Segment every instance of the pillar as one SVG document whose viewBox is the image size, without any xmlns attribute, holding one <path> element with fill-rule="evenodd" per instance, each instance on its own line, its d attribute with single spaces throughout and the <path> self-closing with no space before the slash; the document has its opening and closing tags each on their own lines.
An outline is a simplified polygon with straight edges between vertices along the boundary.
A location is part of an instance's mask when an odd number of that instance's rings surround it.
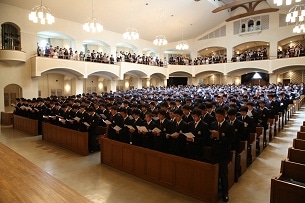
<svg viewBox="0 0 305 203">
<path fill-rule="evenodd" d="M 84 82 L 83 78 L 76 78 L 75 81 L 75 94 L 80 94 L 84 93 Z"/>
</svg>

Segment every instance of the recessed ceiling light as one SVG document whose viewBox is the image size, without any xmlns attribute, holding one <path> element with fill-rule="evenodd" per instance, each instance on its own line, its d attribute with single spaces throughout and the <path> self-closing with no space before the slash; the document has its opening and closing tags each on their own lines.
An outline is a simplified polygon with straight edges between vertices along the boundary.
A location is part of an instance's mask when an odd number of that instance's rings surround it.
<svg viewBox="0 0 305 203">
<path fill-rule="evenodd" d="M 149 5 L 149 3 L 147 3 L 144 5 Z"/>
</svg>

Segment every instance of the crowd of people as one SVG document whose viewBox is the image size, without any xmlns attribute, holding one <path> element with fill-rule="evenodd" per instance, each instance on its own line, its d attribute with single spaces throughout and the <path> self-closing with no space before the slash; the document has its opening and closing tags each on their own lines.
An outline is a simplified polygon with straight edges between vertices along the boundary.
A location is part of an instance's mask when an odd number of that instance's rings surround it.
<svg viewBox="0 0 305 203">
<path fill-rule="evenodd" d="M 255 131 L 255 126 L 267 127 L 268 118 L 272 118 L 281 111 L 284 115 L 288 105 L 305 92 L 304 83 L 299 85 L 293 84 L 287 86 L 279 85 L 259 86 L 211 85 L 185 86 L 162 88 L 149 88 L 145 89 L 97 94 L 95 93 L 61 97 L 52 96 L 47 98 L 17 99 L 15 114 L 72 129 L 87 132 L 90 153 L 99 149 L 97 141 L 98 131 L 98 126 L 108 126 L 108 138 L 122 142 L 200 161 L 219 162 L 220 177 L 224 200 L 228 201 L 228 164 L 231 159 L 230 150 L 238 151 L 240 140 L 249 140 L 249 134 Z M 203 153 L 203 146 L 210 146 L 214 151 L 214 156 L 207 159 Z M 240 174 L 236 168 L 235 175 L 236 181 Z"/>
<path fill-rule="evenodd" d="M 78 51 L 73 51 L 72 48 L 61 48 L 58 46 L 54 47 L 51 45 L 47 45 L 44 50 L 37 45 L 37 56 L 41 56 L 53 58 L 66 59 L 80 61 L 86 61 L 113 64 L 117 62 L 127 62 L 147 65 L 154 66 L 166 67 L 168 64 L 173 65 L 201 65 L 208 64 L 227 63 L 227 55 L 221 55 L 216 54 L 208 56 L 199 56 L 193 59 L 181 55 L 175 56 L 170 56 L 168 60 L 165 56 L 164 59 L 160 59 L 157 57 L 148 56 L 144 54 L 142 56 L 134 53 L 119 51 L 121 52 L 117 52 L 115 57 L 106 53 L 98 52 L 94 50 L 90 51 L 89 49 L 85 54 L 82 50 L 79 54 Z M 230 61 L 234 62 L 238 62 L 256 60 L 263 60 L 268 59 L 268 54 L 266 48 L 259 48 L 254 50 L 247 50 L 243 52 L 238 54 L 234 54 Z M 305 50 L 301 44 L 296 46 L 289 46 L 282 50 L 278 49 L 277 58 L 281 58 L 298 57 L 305 56 Z"/>
<path fill-rule="evenodd" d="M 255 50 L 247 50 L 239 54 L 236 54 L 232 57 L 231 61 L 234 62 L 248 61 L 257 60 L 263 60 L 268 59 L 267 49 L 266 48 L 262 48 L 262 49 L 259 48 Z"/>
<path fill-rule="evenodd" d="M 298 57 L 305 56 L 305 50 L 303 46 L 302 45 L 298 45 L 296 46 L 290 46 L 292 47 L 288 46 L 289 47 L 282 49 L 284 50 L 278 49 L 277 55 L 277 58 L 285 58 Z"/>
</svg>

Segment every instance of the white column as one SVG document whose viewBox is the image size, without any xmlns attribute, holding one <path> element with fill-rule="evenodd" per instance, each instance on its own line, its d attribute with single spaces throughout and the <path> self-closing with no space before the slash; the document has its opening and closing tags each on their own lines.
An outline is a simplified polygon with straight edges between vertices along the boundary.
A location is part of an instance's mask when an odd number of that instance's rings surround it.
<svg viewBox="0 0 305 203">
<path fill-rule="evenodd" d="M 107 85 L 107 92 L 113 91 L 111 92 L 116 92 L 116 89 L 117 81 L 113 80 L 108 80 Z"/>
<path fill-rule="evenodd" d="M 82 78 L 76 78 L 75 81 L 75 94 L 80 94 L 84 93 L 84 79 Z"/>
<path fill-rule="evenodd" d="M 277 74 L 269 74 L 269 83 L 272 83 L 277 84 L 278 80 L 277 82 Z"/>
<path fill-rule="evenodd" d="M 137 78 L 137 83 L 135 84 L 135 88 L 138 89 L 142 89 L 143 88 L 142 83 L 142 79 L 141 78 Z"/>
</svg>

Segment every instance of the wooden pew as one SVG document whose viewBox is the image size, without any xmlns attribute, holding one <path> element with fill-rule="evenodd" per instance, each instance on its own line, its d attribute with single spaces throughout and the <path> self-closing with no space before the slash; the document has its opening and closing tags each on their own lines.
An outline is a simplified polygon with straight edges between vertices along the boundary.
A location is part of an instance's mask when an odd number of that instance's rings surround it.
<svg viewBox="0 0 305 203">
<path fill-rule="evenodd" d="M 234 178 L 235 180 L 235 160 L 236 162 L 235 157 L 235 151 L 231 151 L 231 162 L 229 162 L 228 167 L 228 175 L 229 183 L 229 187 L 230 189 L 233 185 L 235 181 Z"/>
<path fill-rule="evenodd" d="M 287 179 L 291 179 L 295 181 L 302 182 L 300 183 L 305 183 L 305 172 L 304 174 L 305 169 L 305 165 L 300 163 L 292 162 L 288 160 L 282 160 L 281 165 L 281 176 Z"/>
<path fill-rule="evenodd" d="M 257 156 L 262 153 L 262 152 L 264 148 L 264 128 L 262 127 L 256 127 L 257 141 L 256 145 L 258 150 L 257 151 Z"/>
<path fill-rule="evenodd" d="M 1 112 L 1 124 L 4 125 L 13 125 L 13 113 Z"/>
<path fill-rule="evenodd" d="M 267 129 L 264 129 L 264 140 L 263 138 L 264 142 L 264 148 L 267 147 L 268 143 L 269 145 L 270 137 L 270 124 L 268 121 L 268 125 Z"/>
<path fill-rule="evenodd" d="M 72 151 L 81 155 L 85 156 L 89 154 L 88 147 L 88 133 L 86 132 L 82 132 L 50 124 L 51 123 L 43 122 L 42 125 L 42 139 L 56 145 Z"/>
<path fill-rule="evenodd" d="M 300 130 L 301 132 L 305 132 L 305 126 L 300 126 Z"/>
<path fill-rule="evenodd" d="M 303 126 L 305 126 L 305 121 L 303 121 Z"/>
<path fill-rule="evenodd" d="M 242 175 L 246 170 L 247 168 L 247 160 L 248 154 L 247 156 L 248 150 L 247 151 L 248 147 L 248 142 L 246 141 L 241 141 L 240 144 L 239 160 L 240 162 L 240 171 Z"/>
<path fill-rule="evenodd" d="M 274 137 L 275 129 L 275 119 L 268 119 L 269 125 L 269 140 L 266 140 L 270 142 L 271 142 Z"/>
<path fill-rule="evenodd" d="M 31 135 L 36 136 L 38 135 L 38 120 L 35 120 L 27 118 L 20 116 L 14 115 L 13 118 L 14 124 L 13 122 L 13 127 L 18 130 L 25 132 Z"/>
<path fill-rule="evenodd" d="M 101 136 L 100 138 L 101 156 L 101 163 L 105 164 L 136 176 L 138 177 L 169 188 L 201 200 L 205 202 L 216 203 L 218 200 L 218 164 L 212 164 L 193 160 L 160 152 L 112 140 Z"/>
<path fill-rule="evenodd" d="M 279 115 L 275 115 L 275 119 L 274 132 L 274 136 L 278 136 L 276 135 L 278 134 L 280 130 L 279 125 L 280 120 L 279 119 Z"/>
<path fill-rule="evenodd" d="M 289 161 L 298 163 L 305 164 L 305 150 L 296 149 L 291 147 L 288 150 L 288 157 Z M 305 171 L 303 171 L 304 172 L 305 174 Z"/>
<path fill-rule="evenodd" d="M 293 141 L 293 146 L 296 150 L 297 149 L 305 150 L 305 140 L 297 139 L 295 138 Z"/>
<path fill-rule="evenodd" d="M 305 132 L 297 132 L 297 139 L 300 139 L 305 140 Z"/>
<path fill-rule="evenodd" d="M 284 119 L 285 121 L 284 116 L 285 115 L 281 112 L 279 112 L 279 121 L 278 126 L 279 130 L 283 129 L 284 123 Z"/>
<path fill-rule="evenodd" d="M 290 182 L 289 181 L 281 180 L 281 177 L 275 177 L 271 179 L 270 201 L 270 203 L 284 203 L 288 202 L 295 203 L 304 203 L 305 195 L 305 186 Z"/>
<path fill-rule="evenodd" d="M 253 163 L 256 158 L 257 148 L 257 142 L 256 144 L 257 137 L 257 133 L 250 133 L 250 137 L 248 143 L 248 159 L 247 163 L 248 167 L 251 163 Z"/>
</svg>

